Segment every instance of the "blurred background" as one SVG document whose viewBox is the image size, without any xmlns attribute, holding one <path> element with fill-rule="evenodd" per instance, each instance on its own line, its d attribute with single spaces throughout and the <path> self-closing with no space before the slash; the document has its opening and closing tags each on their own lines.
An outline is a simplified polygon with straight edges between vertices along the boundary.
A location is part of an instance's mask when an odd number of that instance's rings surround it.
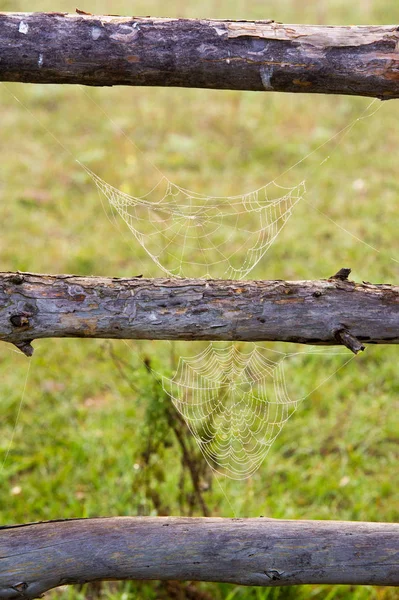
<svg viewBox="0 0 399 600">
<path fill-rule="evenodd" d="M 258 473 L 241 483 L 212 474 L 176 410 L 145 366 L 149 364 L 161 373 L 171 373 L 180 354 L 196 354 L 204 347 L 197 343 L 172 345 L 165 342 L 134 342 L 90 340 L 41 340 L 34 343 L 35 353 L 31 360 L 4 345 L 0 345 L 0 524 L 59 518 L 128 515 L 191 515 L 392 521 L 398 519 L 398 352 L 396 347 L 371 347 L 306 399 L 279 436 Z M 120 219 L 117 228 L 108 207 L 103 205 L 93 183 L 73 158 L 84 162 L 103 179 L 130 194 L 146 193 L 158 180 L 157 166 L 173 183 L 211 195 L 237 195 L 264 186 L 355 119 L 370 105 L 367 98 L 177 89 L 143 88 L 86 89 L 76 86 L 0 84 L 0 270 L 114 276 L 163 276 Z M 398 268 L 389 257 L 398 255 L 397 102 L 385 102 L 374 116 L 358 123 L 338 145 L 328 145 L 292 170 L 287 185 L 307 179 L 307 200 L 298 204 L 286 226 L 250 278 L 311 279 L 327 278 L 342 267 L 352 267 L 351 279 L 398 284 Z M 100 2 L 82 1 L 77 8 L 99 14 L 246 19 L 270 19 L 291 23 L 340 24 L 388 24 L 398 22 L 398 3 L 393 1 L 367 0 L 356 4 L 341 0 L 207 1 Z M 317 598 L 394 599 L 394 591 L 387 588 L 324 586 L 273 589 L 241 588 L 231 585 L 126 582 L 62 589 L 48 595 L 63 598 L 149 598 L 238 599 Z M 309 357 L 289 375 L 292 387 L 312 391 L 322 368 L 327 375 L 337 367 L 321 357 Z M 66 1 L 11 2 L 0 0 L 0 11 L 75 11 L 76 5 Z M 269 346 L 291 353 L 290 344 Z M 330 219 L 351 232 L 353 237 L 332 223 Z M 15 94 L 32 114 L 11 96 Z M 375 252 L 356 238 L 380 250 Z M 55 135 L 66 150 L 43 127 Z"/>
</svg>

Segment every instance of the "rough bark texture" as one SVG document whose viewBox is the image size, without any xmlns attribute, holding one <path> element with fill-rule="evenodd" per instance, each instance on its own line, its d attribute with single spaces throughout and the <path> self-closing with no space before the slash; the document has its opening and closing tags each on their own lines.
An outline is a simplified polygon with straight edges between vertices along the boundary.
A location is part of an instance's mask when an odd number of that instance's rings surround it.
<svg viewBox="0 0 399 600">
<path fill-rule="evenodd" d="M 390 285 L 357 284 L 346 279 L 333 278 L 319 281 L 246 281 L 130 278 L 126 279 L 75 276 L 71 275 L 40 275 L 25 273 L 0 273 L 0 340 L 15 344 L 28 354 L 33 350 L 28 343 L 36 338 L 61 337 L 191 340 L 283 341 L 325 345 L 344 344 L 356 352 L 361 349 L 362 343 L 399 343 L 399 287 Z"/>
<path fill-rule="evenodd" d="M 78 15 L 63 13 L 0 13 L 0 80 L 39 83 L 74 83 L 99 86 L 122 85 L 175 86 L 185 87 L 340 94 L 368 96 L 386 99 L 399 97 L 399 29 L 397 24 L 389 26 L 330 26 L 290 25 L 269 21 L 221 21 Z"/>
<path fill-rule="evenodd" d="M 267 519 L 177 518 L 166 517 L 145 518 L 121 517 L 50 522 L 0 528 L 0 599 L 36 598 L 49 589 L 62 585 L 109 579 L 130 579 L 193 580 L 236 583 L 244 585 L 277 586 L 304 584 L 348 584 L 399 585 L 399 524 L 325 521 L 295 521 Z"/>
</svg>

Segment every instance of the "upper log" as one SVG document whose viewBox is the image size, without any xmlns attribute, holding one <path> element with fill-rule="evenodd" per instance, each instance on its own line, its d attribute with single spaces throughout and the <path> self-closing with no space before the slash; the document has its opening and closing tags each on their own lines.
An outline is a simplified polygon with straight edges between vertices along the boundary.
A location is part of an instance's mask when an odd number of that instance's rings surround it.
<svg viewBox="0 0 399 600">
<path fill-rule="evenodd" d="M 364 347 L 362 343 L 385 344 L 399 344 L 399 286 L 365 283 L 355 283 L 340 275 L 342 270 L 328 280 L 310 281 L 243 281 L 188 279 L 164 279 L 83 277 L 70 275 L 40 275 L 28 273 L 0 273 L 0 340 L 13 343 L 29 356 L 33 351 L 30 342 L 36 338 L 63 337 L 117 338 L 124 339 L 279 341 L 327 345 L 344 344 L 356 353 Z"/>
<path fill-rule="evenodd" d="M 342 584 L 399 585 L 399 524 L 326 521 L 297 521 L 266 519 L 178 518 L 164 517 L 148 518 L 120 517 L 116 518 L 84 519 L 0 527 L 0 599 L 10 600 L 38 598 L 46 591 L 57 586 L 109 579 L 148 579 L 226 582 L 244 585 L 275 586 L 306 584 Z"/>
<path fill-rule="evenodd" d="M 386 99 L 399 98 L 399 28 L 397 24 L 385 26 L 337 26 L 287 25 L 270 20 L 254 21 L 201 20 L 77 15 L 62 13 L 0 13 L 0 81 L 81 84 L 95 86 L 130 85 L 139 86 L 168 86 L 223 89 L 341 94 L 376 97 Z"/>
</svg>

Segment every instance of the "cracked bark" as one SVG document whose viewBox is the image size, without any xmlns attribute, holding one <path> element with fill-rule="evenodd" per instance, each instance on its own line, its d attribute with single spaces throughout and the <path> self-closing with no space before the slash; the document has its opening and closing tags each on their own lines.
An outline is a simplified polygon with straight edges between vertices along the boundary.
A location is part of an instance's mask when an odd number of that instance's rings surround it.
<svg viewBox="0 0 399 600">
<path fill-rule="evenodd" d="M 36 83 L 71 83 L 98 86 L 126 85 L 195 87 L 202 88 L 343 94 L 375 97 L 386 99 L 399 97 L 399 29 L 397 24 L 382 26 L 336 26 L 290 25 L 269 21 L 228 21 L 99 16 L 61 13 L 0 13 L 0 80 Z"/>
<path fill-rule="evenodd" d="M 126 279 L 21 273 L 0 273 L 0 340 L 14 344 L 27 354 L 34 352 L 31 343 L 33 339 L 55 337 L 79 337 L 133 339 L 279 341 L 326 345 L 344 344 L 355 352 L 361 350 L 364 344 L 399 344 L 399 286 L 354 282 L 337 278 L 315 281 L 246 281 L 136 278 Z"/>
<path fill-rule="evenodd" d="M 81 583 L 106 579 L 149 579 L 227 582 L 244 585 L 271 586 L 306 584 L 340 584 L 399 585 L 399 524 L 326 521 L 294 521 L 259 518 L 245 519 L 149 517 L 118 517 L 109 518 L 65 520 L 0 528 L 0 599 L 36 598 L 46 591 L 60 585 Z"/>
</svg>

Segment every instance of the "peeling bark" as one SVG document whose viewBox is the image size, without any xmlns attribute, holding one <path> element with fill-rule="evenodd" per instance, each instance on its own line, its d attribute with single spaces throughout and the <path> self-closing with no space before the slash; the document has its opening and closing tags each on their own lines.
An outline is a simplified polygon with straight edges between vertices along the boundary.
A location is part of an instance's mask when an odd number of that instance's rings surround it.
<svg viewBox="0 0 399 600">
<path fill-rule="evenodd" d="M 259 518 L 255 519 L 189 518 L 158 517 L 154 518 L 119 517 L 110 518 L 66 520 L 0 528 L 0 599 L 8 600 L 36 598 L 49 589 L 62 585 L 104 580 L 148 579 L 226 582 L 244 585 L 277 586 L 304 584 L 338 584 L 399 585 L 399 524 L 326 521 L 294 521 Z"/>
<path fill-rule="evenodd" d="M 0 13 L 0 80 L 39 83 L 71 83 L 98 86 L 126 85 L 145 86 L 165 86 L 359 95 L 386 99 L 399 97 L 399 29 L 397 24 L 384 26 L 334 26 L 290 25 L 270 21 L 228 21 L 99 16 L 61 13 Z"/>
<path fill-rule="evenodd" d="M 365 283 L 360 284 L 334 277 L 328 280 L 310 281 L 246 281 L 136 278 L 126 279 L 21 273 L 0 273 L 0 340 L 12 343 L 29 355 L 33 352 L 31 341 L 38 338 L 61 337 L 117 338 L 124 339 L 280 341 L 327 345 L 344 344 L 356 353 L 363 348 L 363 344 L 399 344 L 399 286 Z"/>
</svg>

